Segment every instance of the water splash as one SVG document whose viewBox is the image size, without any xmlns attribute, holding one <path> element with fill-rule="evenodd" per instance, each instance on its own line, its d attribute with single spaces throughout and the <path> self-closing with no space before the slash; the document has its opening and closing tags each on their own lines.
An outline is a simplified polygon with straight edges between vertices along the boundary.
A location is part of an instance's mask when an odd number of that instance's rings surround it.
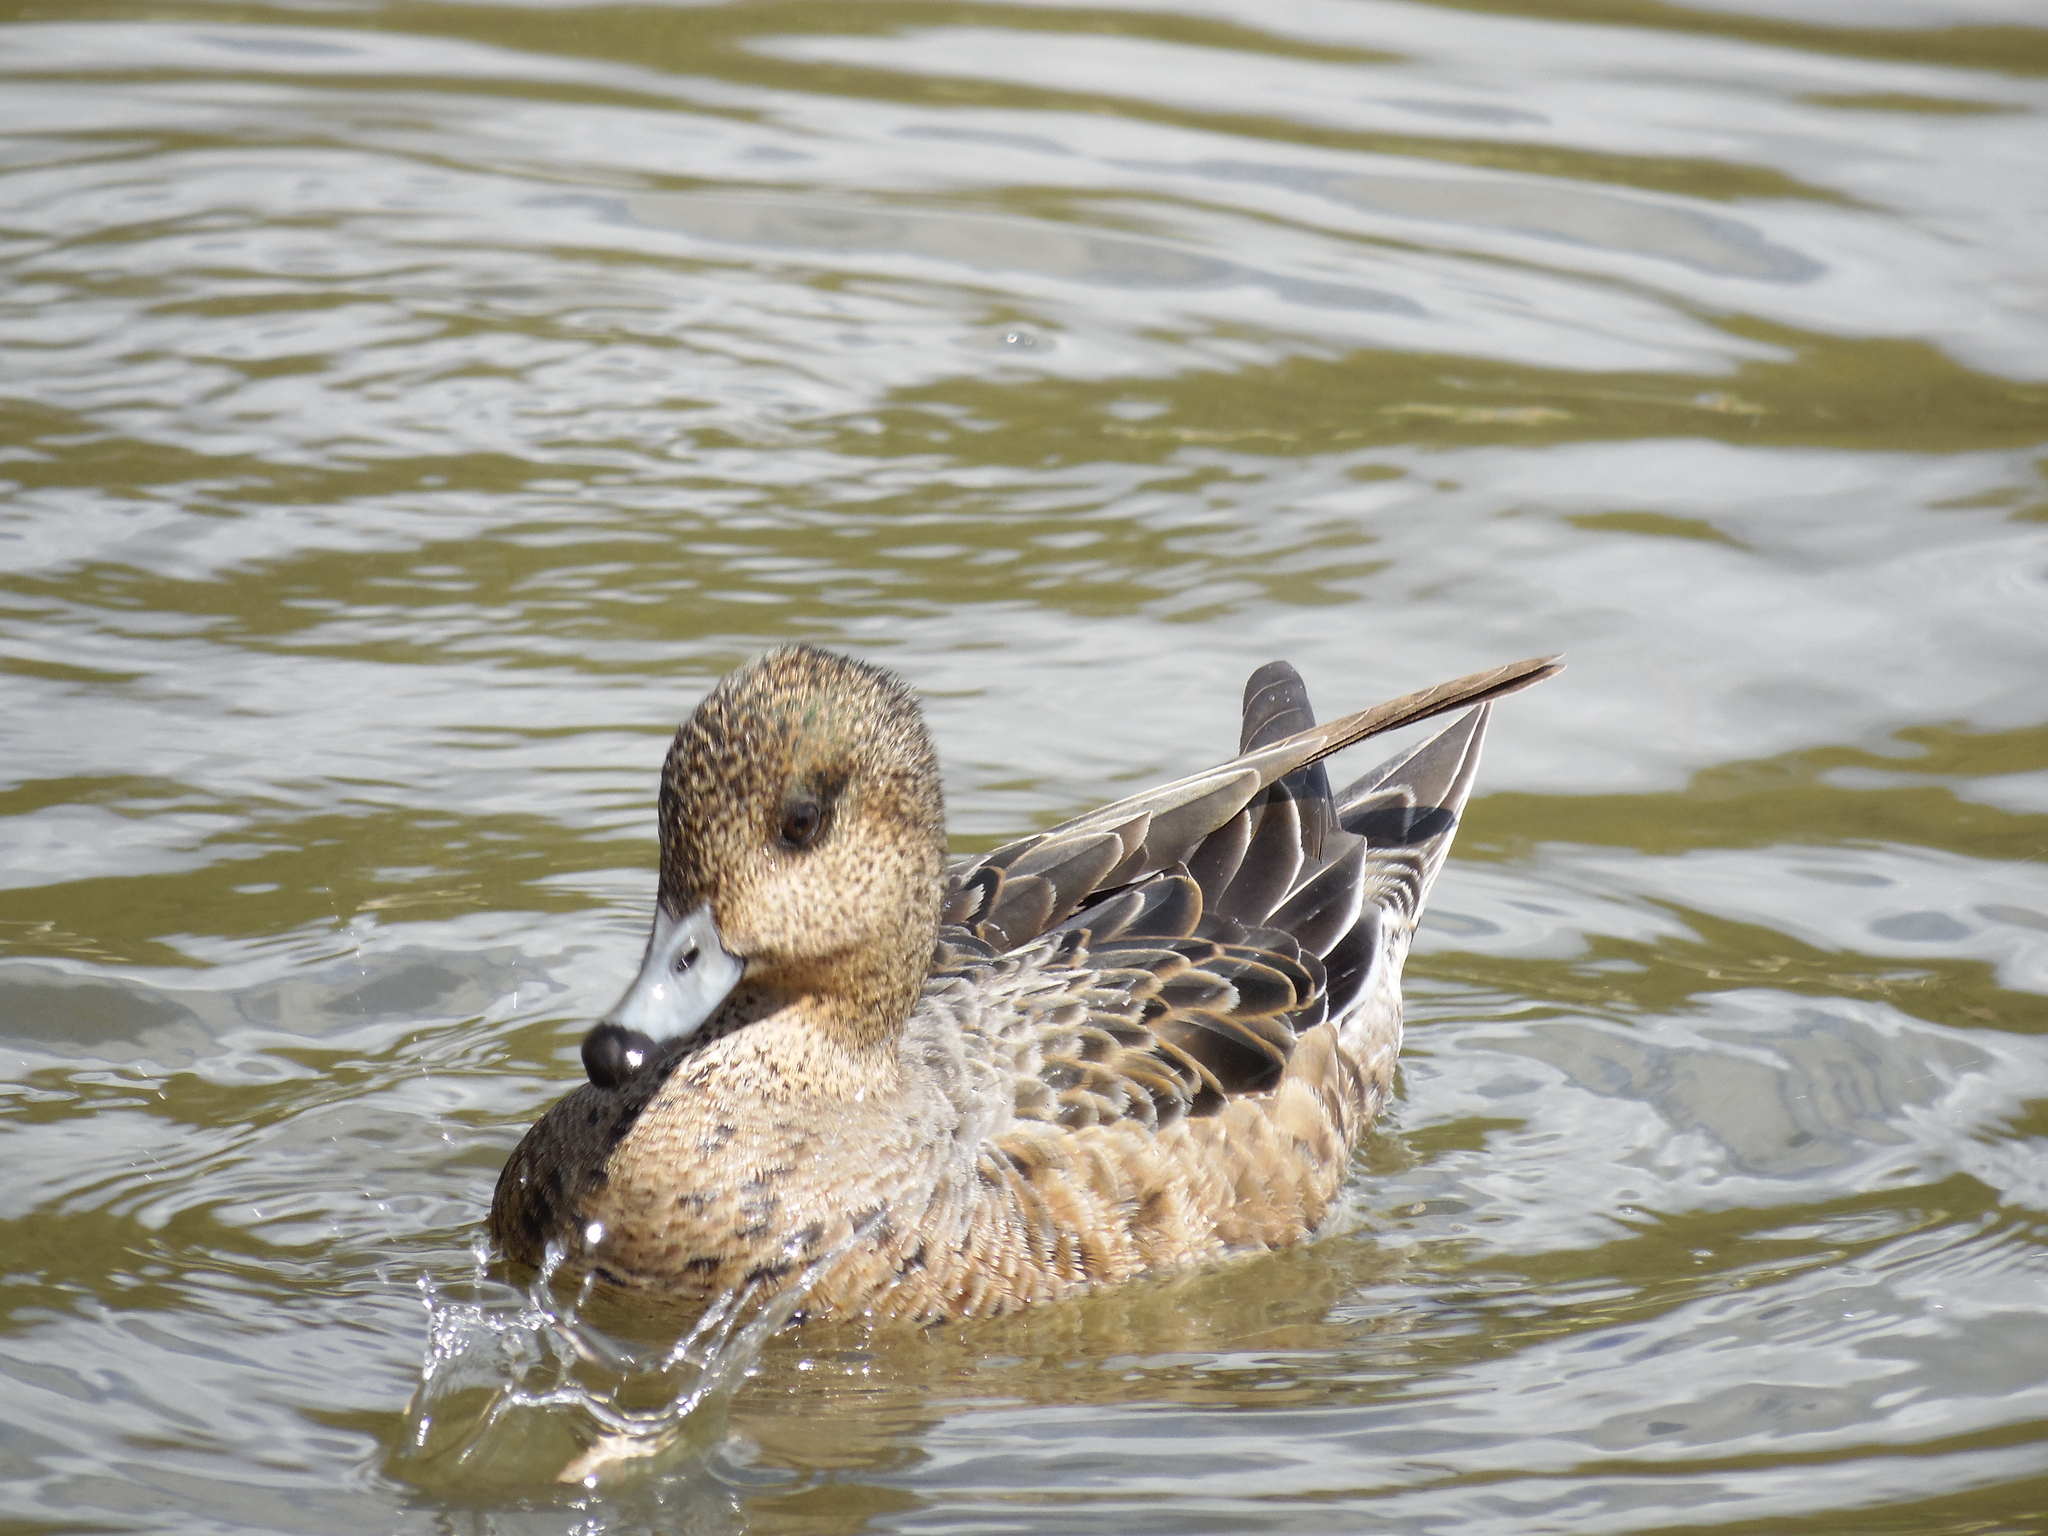
<svg viewBox="0 0 2048 1536">
<path fill-rule="evenodd" d="M 428 1338 L 419 1381 L 404 1411 L 404 1428 L 389 1470 L 415 1484 L 494 1486 L 544 1479 L 593 1489 L 632 1468 L 649 1469 L 717 1443 L 729 1394 L 752 1373 L 766 1340 L 793 1320 L 804 1298 L 840 1250 L 819 1256 L 789 1285 L 770 1291 L 758 1282 L 718 1296 L 672 1341 L 651 1343 L 620 1336 L 584 1315 L 593 1298 L 594 1276 L 558 1288 L 565 1253 L 552 1243 L 539 1270 L 523 1288 L 493 1276 L 489 1247 L 480 1237 L 473 1246 L 474 1274 L 450 1286 L 424 1274 L 416 1281 L 428 1315 Z"/>
</svg>

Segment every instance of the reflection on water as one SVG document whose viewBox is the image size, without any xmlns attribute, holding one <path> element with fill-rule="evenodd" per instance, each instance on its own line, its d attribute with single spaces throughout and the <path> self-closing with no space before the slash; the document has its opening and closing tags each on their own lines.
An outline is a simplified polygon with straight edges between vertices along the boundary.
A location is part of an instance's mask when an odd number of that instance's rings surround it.
<svg viewBox="0 0 2048 1536">
<path fill-rule="evenodd" d="M 1212 3 L 658 6 L 19 4 L 0 9 L 0 1008 L 2 1512 L 33 1529 L 905 1530 L 2032 1531 L 2047 1500 L 2048 1014 L 2048 319 L 2039 297 L 2048 32 L 2024 0 L 1635 4 Z M 623 984 L 645 935 L 654 772 L 675 722 L 723 669 L 793 636 L 853 648 L 906 672 L 926 696 L 965 850 L 1227 752 L 1244 675 L 1287 655 L 1333 711 L 1519 655 L 1568 650 L 1572 672 L 1506 715 L 1415 960 L 1401 1101 L 1362 1150 L 1342 1219 L 1306 1249 L 993 1323 L 878 1336 L 733 1316 L 674 1356 L 676 1324 L 478 1271 L 471 1252 L 496 1170 L 523 1126 L 576 1078 L 579 1031 Z"/>
</svg>

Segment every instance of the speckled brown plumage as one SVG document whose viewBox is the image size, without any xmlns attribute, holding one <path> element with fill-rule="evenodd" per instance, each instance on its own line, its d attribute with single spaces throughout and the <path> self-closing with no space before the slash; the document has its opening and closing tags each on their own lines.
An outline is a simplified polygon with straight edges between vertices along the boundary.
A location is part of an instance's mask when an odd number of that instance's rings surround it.
<svg viewBox="0 0 2048 1536">
<path fill-rule="evenodd" d="M 582 1085 L 529 1130 L 498 1181 L 490 1230 L 508 1256 L 537 1263 L 548 1245 L 609 1283 L 703 1300 L 739 1286 L 773 1290 L 814 1268 L 805 1307 L 815 1313 L 927 1319 L 996 1313 L 1137 1276 L 1293 1243 L 1317 1229 L 1345 1177 L 1351 1150 L 1384 1101 L 1401 1040 L 1399 976 L 1415 923 L 1472 785 L 1490 701 L 1555 673 L 1551 659 L 1506 666 L 1317 727 L 1291 667 L 1263 667 L 1249 682 L 1238 758 L 947 868 L 937 763 L 913 696 L 887 672 L 807 647 L 787 647 L 723 679 L 679 732 L 663 773 L 661 903 L 673 917 L 702 904 L 745 974 L 699 1029 L 614 1086 Z M 1430 741 L 1332 795 L 1321 759 L 1357 739 L 1464 705 L 1478 706 Z"/>
</svg>

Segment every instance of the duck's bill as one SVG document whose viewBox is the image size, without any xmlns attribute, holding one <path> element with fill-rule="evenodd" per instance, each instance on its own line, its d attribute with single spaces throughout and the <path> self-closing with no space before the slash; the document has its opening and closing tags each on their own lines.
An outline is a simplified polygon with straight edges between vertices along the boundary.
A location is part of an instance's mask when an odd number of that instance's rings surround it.
<svg viewBox="0 0 2048 1536">
<path fill-rule="evenodd" d="M 673 917 L 657 902 L 653 929 L 640 972 L 618 1003 L 586 1037 L 581 1051 L 589 1079 L 599 1087 L 616 1087 L 634 1075 L 667 1044 L 694 1036 L 739 981 L 745 965 L 725 949 L 707 902 L 680 919 Z"/>
</svg>

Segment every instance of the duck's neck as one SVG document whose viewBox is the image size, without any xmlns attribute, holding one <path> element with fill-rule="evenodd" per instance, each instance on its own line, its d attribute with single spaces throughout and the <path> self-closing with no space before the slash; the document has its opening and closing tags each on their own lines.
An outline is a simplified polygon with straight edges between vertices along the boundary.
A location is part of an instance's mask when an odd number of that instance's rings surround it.
<svg viewBox="0 0 2048 1536">
<path fill-rule="evenodd" d="M 905 951 L 890 951 L 871 950 L 834 957 L 833 962 L 793 981 L 784 995 L 803 1019 L 854 1054 L 874 1053 L 892 1059 L 906 1022 L 921 995 L 929 964 L 912 967 L 903 963 Z M 936 936 L 916 952 L 928 956 Z"/>
</svg>

